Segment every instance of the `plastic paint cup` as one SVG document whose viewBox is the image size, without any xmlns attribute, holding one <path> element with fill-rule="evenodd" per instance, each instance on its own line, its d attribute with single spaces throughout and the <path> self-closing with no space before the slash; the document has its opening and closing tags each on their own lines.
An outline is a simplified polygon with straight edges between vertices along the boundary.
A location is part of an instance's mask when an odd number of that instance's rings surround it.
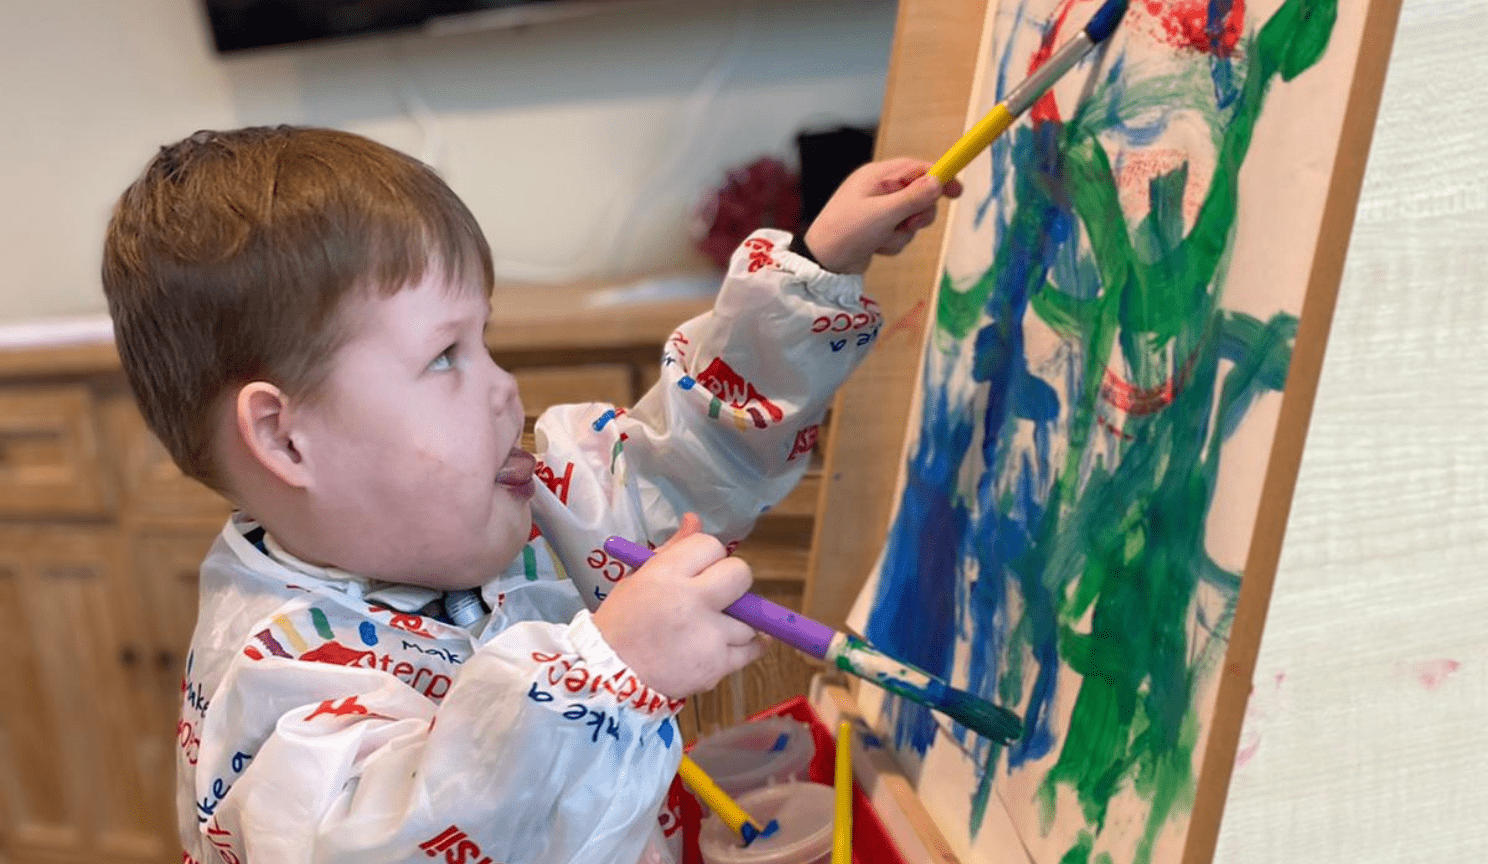
<svg viewBox="0 0 1488 864">
<path fill-rule="evenodd" d="M 778 826 L 774 833 L 756 838 L 748 847 L 721 819 L 711 814 L 703 820 L 699 836 L 699 849 L 705 864 L 828 864 L 832 855 L 835 799 L 833 787 L 809 781 L 801 782 L 791 781 L 757 789 L 741 796 L 737 801 L 761 826 L 775 820 Z"/>
<path fill-rule="evenodd" d="M 769 717 L 730 727 L 698 740 L 690 752 L 691 757 L 724 791 L 734 798 L 769 784 L 808 779 L 810 766 L 816 748 L 808 724 L 786 717 Z"/>
</svg>

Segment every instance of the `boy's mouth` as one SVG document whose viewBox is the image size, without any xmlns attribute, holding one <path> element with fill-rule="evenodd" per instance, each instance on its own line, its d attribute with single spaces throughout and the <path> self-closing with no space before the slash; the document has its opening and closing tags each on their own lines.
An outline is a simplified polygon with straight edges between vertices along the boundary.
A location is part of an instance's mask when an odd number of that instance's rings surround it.
<svg viewBox="0 0 1488 864">
<path fill-rule="evenodd" d="M 534 475 L 536 460 L 534 456 L 519 448 L 513 448 L 497 475 L 496 480 L 497 484 L 509 487 L 515 492 L 529 496 L 535 491 L 534 482 Z"/>
</svg>

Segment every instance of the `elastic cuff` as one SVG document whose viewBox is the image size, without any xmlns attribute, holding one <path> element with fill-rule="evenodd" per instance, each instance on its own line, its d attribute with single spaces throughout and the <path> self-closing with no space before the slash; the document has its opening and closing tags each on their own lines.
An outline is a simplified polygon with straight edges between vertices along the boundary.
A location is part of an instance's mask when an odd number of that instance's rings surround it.
<svg viewBox="0 0 1488 864">
<path fill-rule="evenodd" d="M 821 267 L 820 263 L 812 253 L 806 243 L 805 236 L 806 231 L 804 227 L 793 235 L 791 242 L 788 247 L 788 251 L 792 252 L 805 258 L 815 264 Z"/>
<path fill-rule="evenodd" d="M 618 687 L 610 691 L 618 703 L 647 714 L 662 714 L 667 717 L 675 715 L 685 704 L 685 699 L 673 699 L 652 688 L 616 654 L 593 622 L 592 615 L 588 610 L 581 610 L 572 619 L 567 635 L 576 652 L 589 666 L 591 671 L 599 673 Z M 622 682 L 628 676 L 637 686 L 628 686 Z"/>
<path fill-rule="evenodd" d="M 619 669 L 629 669 L 604 639 L 592 619 L 592 614 L 587 610 L 580 610 L 570 622 L 567 634 L 570 643 L 582 659 L 592 667 L 602 669 L 607 675 Z"/>
</svg>

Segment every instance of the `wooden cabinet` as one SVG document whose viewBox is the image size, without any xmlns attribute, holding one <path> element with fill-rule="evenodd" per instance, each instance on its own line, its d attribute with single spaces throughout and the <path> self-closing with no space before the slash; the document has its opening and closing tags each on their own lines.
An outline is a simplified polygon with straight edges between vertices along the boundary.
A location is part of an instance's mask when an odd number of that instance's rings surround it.
<svg viewBox="0 0 1488 864">
<path fill-rule="evenodd" d="M 171 741 L 164 723 L 165 709 L 151 683 L 147 652 L 152 641 L 132 601 L 134 575 L 119 532 L 112 527 L 0 526 L 0 600 L 10 619 L 0 631 L 0 647 L 12 668 L 0 684 L 0 697 L 5 703 L 4 753 L 12 764 L 6 772 L 9 858 L 17 862 L 55 859 L 160 862 L 177 850 L 168 833 L 170 789 L 164 769 L 170 765 Z"/>
<path fill-rule="evenodd" d="M 94 399 L 87 386 L 71 383 L 62 385 L 28 387 L 0 393 L 0 516 L 100 516 L 112 511 L 114 502 L 112 478 L 101 467 Z"/>
<path fill-rule="evenodd" d="M 185 652 L 195 622 L 197 566 L 230 510 L 218 495 L 182 475 L 139 417 L 110 344 L 0 352 L 0 607 L 10 619 L 0 630 L 0 654 L 8 665 L 0 691 L 0 864 L 163 863 L 180 861 L 174 814 L 176 727 Z M 589 308 L 585 288 L 516 288 L 498 287 L 489 341 L 494 358 L 518 378 L 529 420 L 553 403 L 600 400 L 628 406 L 656 377 L 662 343 L 674 325 L 707 307 L 701 300 L 636 307 Z M 796 492 L 767 516 L 738 552 L 755 566 L 757 593 L 800 609 L 819 473 L 814 471 Z M 763 661 L 690 702 L 680 718 L 688 741 L 805 691 L 814 667 L 794 651 L 776 643 Z"/>
</svg>

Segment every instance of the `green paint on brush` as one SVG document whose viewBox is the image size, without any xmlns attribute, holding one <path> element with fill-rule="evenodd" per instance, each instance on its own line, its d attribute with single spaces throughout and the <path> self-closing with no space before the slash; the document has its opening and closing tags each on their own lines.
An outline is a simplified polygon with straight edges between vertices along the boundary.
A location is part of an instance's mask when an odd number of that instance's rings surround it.
<svg viewBox="0 0 1488 864">
<path fill-rule="evenodd" d="M 1018 716 L 975 695 L 949 686 L 939 679 L 916 667 L 890 658 L 857 637 L 845 633 L 840 648 L 835 640 L 826 658 L 841 670 L 869 681 L 898 696 L 939 711 L 989 741 L 1004 743 L 1018 739 L 1022 734 L 1022 723 Z"/>
</svg>

